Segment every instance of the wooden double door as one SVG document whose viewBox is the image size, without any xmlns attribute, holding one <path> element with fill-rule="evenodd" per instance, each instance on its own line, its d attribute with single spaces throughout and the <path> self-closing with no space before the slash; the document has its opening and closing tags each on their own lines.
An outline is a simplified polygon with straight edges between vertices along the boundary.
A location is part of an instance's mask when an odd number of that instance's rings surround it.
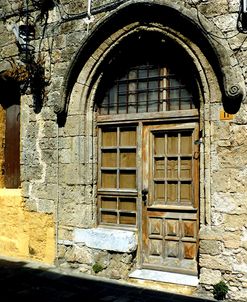
<svg viewBox="0 0 247 302">
<path fill-rule="evenodd" d="M 100 143 L 99 156 L 99 187 L 98 191 L 99 219 L 99 224 L 121 228 L 137 228 L 140 246 L 140 263 L 143 268 L 147 268 L 167 271 L 197 274 L 198 229 L 199 165 L 198 122 L 187 122 L 178 123 L 144 122 L 122 124 L 118 123 L 100 127 L 99 138 Z"/>
<path fill-rule="evenodd" d="M 152 125 L 143 126 L 142 169 L 142 246 L 141 257 L 142 267 L 175 272 L 182 272 L 192 274 L 197 274 L 198 229 L 198 223 L 199 175 L 198 123 L 179 123 L 178 124 Z"/>
</svg>

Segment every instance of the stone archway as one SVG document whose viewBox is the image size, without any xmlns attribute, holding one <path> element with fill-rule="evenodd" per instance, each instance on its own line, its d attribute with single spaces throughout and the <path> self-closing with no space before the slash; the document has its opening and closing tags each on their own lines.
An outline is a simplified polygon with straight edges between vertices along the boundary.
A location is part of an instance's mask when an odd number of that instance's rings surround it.
<svg viewBox="0 0 247 302">
<path fill-rule="evenodd" d="M 204 202 L 210 203 L 210 158 L 206 163 L 205 158 L 210 152 L 209 131 L 208 122 L 210 118 L 210 102 L 214 100 L 240 103 L 245 96 L 242 78 L 237 69 L 233 68 L 234 64 L 231 57 L 231 51 L 224 42 L 222 44 L 211 40 L 206 37 L 203 31 L 196 22 L 193 14 L 183 8 L 181 16 L 177 5 L 169 5 L 166 1 L 163 6 L 155 2 L 150 8 L 145 0 L 132 4 L 127 4 L 122 6 L 115 12 L 102 21 L 85 41 L 76 56 L 71 65 L 64 83 L 62 94 L 62 102 L 56 104 L 55 109 L 57 113 L 67 113 L 72 103 L 77 103 L 79 109 L 77 113 L 84 115 L 85 140 L 84 144 L 85 156 L 87 160 L 86 167 L 90 173 L 92 186 L 95 191 L 97 178 L 92 166 L 97 164 L 97 152 L 95 145 L 97 139 L 95 117 L 95 106 L 98 88 L 104 75 L 104 68 L 127 42 L 130 37 L 146 32 L 159 36 L 161 40 L 170 40 L 184 51 L 194 67 L 198 81 L 198 89 L 200 93 L 201 110 L 200 114 L 201 118 L 200 124 L 205 140 L 201 150 L 201 162 L 200 177 L 204 179 L 201 185 L 200 201 L 202 210 L 200 214 L 202 223 L 211 220 L 204 209 L 210 207 Z M 177 16 L 184 26 L 173 26 L 171 18 L 165 18 L 171 12 L 173 17 Z M 138 7 L 146 13 L 140 18 L 135 16 Z M 160 8 L 166 14 L 156 20 L 156 13 Z M 91 196 L 94 211 L 96 202 L 93 192 Z M 192 30 L 193 35 L 183 30 L 187 26 Z M 201 37 L 201 41 L 195 41 L 195 32 Z"/>
<path fill-rule="evenodd" d="M 198 22 L 197 13 L 192 9 L 187 9 L 183 6 L 178 4 L 172 4 L 167 0 L 162 4 L 158 1 L 153 1 L 151 6 L 149 1 L 137 1 L 120 5 L 117 9 L 105 17 L 94 27 L 89 36 L 84 39 L 81 46 L 73 60 L 69 68 L 63 84 L 61 94 L 62 98 L 54 104 L 54 110 L 56 113 L 67 112 L 69 99 L 72 92 L 74 84 L 80 76 L 78 75 L 83 73 L 83 79 L 82 84 L 93 83 L 97 78 L 96 73 L 100 71 L 100 67 L 114 47 L 118 44 L 133 31 L 140 30 L 142 26 L 146 30 L 161 30 L 165 35 L 172 35 L 177 42 L 186 48 L 189 55 L 194 53 L 195 61 L 198 70 L 204 69 L 205 72 L 210 65 L 213 72 L 218 80 L 222 93 L 222 100 L 229 102 L 233 101 L 238 103 L 233 110 L 238 110 L 240 102 L 245 99 L 245 87 L 243 77 L 236 63 L 236 60 L 231 49 L 225 40 L 207 35 L 208 32 L 213 32 L 220 37 L 220 31 L 204 18 L 201 14 Z M 209 64 L 205 64 L 204 57 Z M 201 61 L 201 66 L 197 63 Z M 86 71 L 84 74 L 83 69 Z"/>
</svg>

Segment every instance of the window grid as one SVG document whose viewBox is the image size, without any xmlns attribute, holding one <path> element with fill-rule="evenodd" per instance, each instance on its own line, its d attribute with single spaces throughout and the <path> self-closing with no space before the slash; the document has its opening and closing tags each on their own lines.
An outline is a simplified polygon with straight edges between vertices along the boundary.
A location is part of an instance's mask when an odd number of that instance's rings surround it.
<svg viewBox="0 0 247 302">
<path fill-rule="evenodd" d="M 154 190 L 154 204 L 189 204 L 193 203 L 192 196 L 192 141 L 191 137 L 192 133 L 187 131 L 181 131 L 181 132 L 153 133 L 153 148 L 153 177 L 152 175 Z M 187 144 L 187 146 L 183 148 L 183 144 Z"/>
<path fill-rule="evenodd" d="M 112 197 L 112 195 L 110 196 L 105 195 L 103 196 L 99 196 L 99 219 L 100 223 L 108 225 L 113 225 L 111 224 L 130 226 L 136 226 L 136 198 L 132 197 L 121 196 Z M 122 208 L 121 203 L 125 202 L 127 204 Z M 107 201 L 108 199 L 109 203 L 107 205 Z M 127 203 L 128 203 L 130 204 L 128 206 Z"/>
<path fill-rule="evenodd" d="M 102 103 L 99 107 L 99 113 L 103 115 L 106 114 L 110 114 L 152 112 L 179 110 L 194 109 L 195 105 L 193 97 L 189 89 L 177 75 L 168 68 L 146 64 L 136 67 L 130 69 L 124 77 L 116 79 L 113 85 L 106 94 L 106 95 Z M 120 85 L 123 89 L 119 89 Z"/>
<path fill-rule="evenodd" d="M 136 175 L 136 138 L 137 132 L 136 126 L 131 126 L 104 127 L 99 128 L 100 133 L 99 137 L 100 141 L 99 156 L 99 182 L 100 184 L 98 192 L 99 220 L 100 224 L 125 226 L 136 226 L 136 198 L 137 194 Z"/>
</svg>

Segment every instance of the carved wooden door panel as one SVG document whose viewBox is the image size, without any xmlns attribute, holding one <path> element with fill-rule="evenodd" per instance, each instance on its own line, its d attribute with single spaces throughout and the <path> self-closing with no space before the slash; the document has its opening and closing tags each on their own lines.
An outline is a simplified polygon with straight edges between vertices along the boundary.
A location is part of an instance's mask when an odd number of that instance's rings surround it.
<svg viewBox="0 0 247 302">
<path fill-rule="evenodd" d="M 142 222 L 143 236 L 142 265 L 145 268 L 149 268 L 167 271 L 197 274 L 198 227 L 198 198 L 199 192 L 198 177 L 199 157 L 198 144 L 194 143 L 198 140 L 198 123 L 184 123 L 182 124 L 152 125 L 144 127 L 143 136 L 143 188 L 148 192 L 145 200 L 145 190 L 143 192 L 143 224 Z"/>
</svg>

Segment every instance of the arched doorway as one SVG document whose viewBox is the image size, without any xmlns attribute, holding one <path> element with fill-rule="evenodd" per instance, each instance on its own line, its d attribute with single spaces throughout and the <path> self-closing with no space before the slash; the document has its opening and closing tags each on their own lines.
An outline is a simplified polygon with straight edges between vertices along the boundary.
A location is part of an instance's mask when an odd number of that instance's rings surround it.
<svg viewBox="0 0 247 302">
<path fill-rule="evenodd" d="M 167 271 L 197 274 L 199 215 L 201 228 L 210 222 L 211 208 L 210 140 L 211 136 L 211 103 L 220 102 L 226 99 L 230 102 L 234 99 L 241 101 L 244 95 L 241 82 L 233 96 L 236 79 L 228 72 L 231 65 L 231 51 L 223 45 L 217 45 L 204 36 L 204 32 L 192 17 L 190 11 L 183 9 L 183 14 L 168 3 L 164 5 L 157 4 L 147 5 L 142 3 L 128 4 L 103 20 L 84 42 L 70 68 L 64 82 L 61 103 L 55 104 L 55 111 L 61 114 L 61 122 L 66 121 L 66 113 L 74 121 L 76 116 L 83 121 L 83 148 L 85 161 L 86 179 L 83 183 L 90 185 L 87 201 L 91 203 L 92 214 L 90 222 L 80 227 L 75 226 L 75 242 L 87 242 L 88 238 L 94 241 L 87 244 L 91 247 L 107 251 L 132 252 L 126 248 L 104 244 L 121 229 L 132 236 L 138 235 L 138 243 L 132 246 L 135 252 L 137 247 L 137 257 L 130 263 L 131 268 L 144 268 Z M 102 233 L 105 239 L 103 245 L 100 237 Z"/>
<path fill-rule="evenodd" d="M 142 267 L 166 271 L 179 272 L 197 274 L 199 210 L 199 148 L 197 143 L 199 138 L 199 95 L 196 84 L 197 79 L 189 60 L 183 51 L 177 47 L 168 39 L 164 41 L 157 35 L 143 32 L 132 36 L 116 55 L 106 68 L 96 98 L 98 102 L 97 124 L 98 128 L 98 222 L 100 226 L 121 229 L 137 230 L 140 241 L 140 263 Z"/>
</svg>

